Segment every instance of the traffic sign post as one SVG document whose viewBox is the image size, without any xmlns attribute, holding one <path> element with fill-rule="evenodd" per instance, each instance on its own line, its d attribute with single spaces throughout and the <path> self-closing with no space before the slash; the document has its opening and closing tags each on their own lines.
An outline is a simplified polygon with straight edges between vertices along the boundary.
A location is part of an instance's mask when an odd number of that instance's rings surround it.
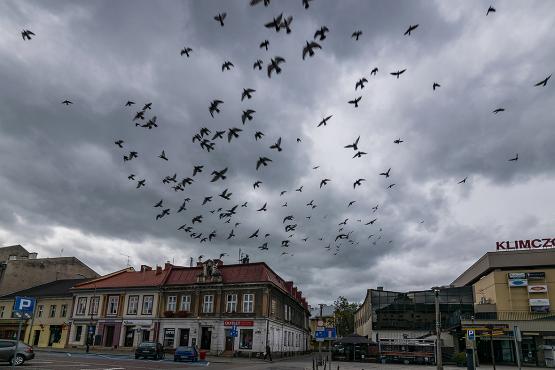
<svg viewBox="0 0 555 370">
<path fill-rule="evenodd" d="M 17 318 L 18 316 L 19 322 L 18 329 L 16 337 L 16 341 L 12 358 L 11 364 L 13 369 L 15 369 L 15 363 L 17 352 L 17 350 L 21 336 L 21 333 L 23 321 L 28 319 L 32 316 L 35 306 L 35 299 L 30 297 L 24 297 L 16 296 L 15 300 L 14 309 L 14 313 Z"/>
<path fill-rule="evenodd" d="M 517 364 L 519 370 L 521 370 L 520 348 L 519 344 L 522 340 L 522 338 L 520 330 L 518 326 L 514 326 L 513 329 L 513 336 L 515 344 L 515 349 Z"/>
</svg>

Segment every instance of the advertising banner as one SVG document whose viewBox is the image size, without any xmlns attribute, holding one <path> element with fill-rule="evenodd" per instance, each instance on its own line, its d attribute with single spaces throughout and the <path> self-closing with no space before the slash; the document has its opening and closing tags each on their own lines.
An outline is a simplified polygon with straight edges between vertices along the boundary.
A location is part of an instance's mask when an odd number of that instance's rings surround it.
<svg viewBox="0 0 555 370">
<path fill-rule="evenodd" d="M 550 303 L 549 299 L 529 299 L 529 302 L 530 306 L 549 306 L 550 304 Z"/>
<path fill-rule="evenodd" d="M 508 273 L 508 278 L 511 279 L 526 279 L 526 273 L 522 272 L 517 272 L 519 273 Z"/>
<path fill-rule="evenodd" d="M 545 272 L 528 272 L 527 274 L 527 278 L 530 280 L 544 280 L 545 278 Z"/>
<path fill-rule="evenodd" d="M 547 293 L 548 291 L 548 286 L 546 285 L 529 285 L 528 288 L 528 292 L 531 293 Z"/>
<path fill-rule="evenodd" d="M 509 279 L 508 282 L 509 287 L 523 287 L 528 286 L 528 282 L 527 279 Z"/>
</svg>

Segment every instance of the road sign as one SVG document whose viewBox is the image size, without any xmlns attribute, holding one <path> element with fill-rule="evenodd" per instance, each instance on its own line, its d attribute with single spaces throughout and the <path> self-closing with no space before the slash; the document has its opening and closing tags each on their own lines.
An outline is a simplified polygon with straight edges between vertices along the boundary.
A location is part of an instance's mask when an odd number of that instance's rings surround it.
<svg viewBox="0 0 555 370">
<path fill-rule="evenodd" d="M 237 326 L 233 325 L 230 331 L 230 336 L 233 337 L 237 337 L 238 335 L 238 333 Z"/>
<path fill-rule="evenodd" d="M 336 328 L 334 327 L 332 328 L 327 328 L 325 329 L 327 334 L 327 336 L 326 336 L 328 339 L 335 340 L 337 335 L 336 334 Z"/>
<path fill-rule="evenodd" d="M 16 296 L 15 300 L 14 311 L 24 313 L 32 314 L 34 310 L 35 304 L 35 298 L 30 297 L 26 297 Z"/>
<path fill-rule="evenodd" d="M 468 330 L 467 335 L 468 335 L 468 339 L 472 341 L 476 340 L 475 339 L 475 334 L 474 330 Z"/>
<path fill-rule="evenodd" d="M 323 339 L 327 338 L 327 332 L 322 330 L 323 331 L 315 331 L 315 338 L 318 339 Z"/>
<path fill-rule="evenodd" d="M 317 326 L 322 327 L 324 324 L 325 323 L 321 320 L 318 320 L 317 325 Z"/>
</svg>

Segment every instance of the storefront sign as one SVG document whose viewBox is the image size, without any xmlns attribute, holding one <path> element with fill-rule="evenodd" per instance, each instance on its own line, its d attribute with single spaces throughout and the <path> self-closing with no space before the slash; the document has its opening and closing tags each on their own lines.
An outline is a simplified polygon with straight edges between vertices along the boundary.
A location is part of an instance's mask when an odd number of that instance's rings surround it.
<svg viewBox="0 0 555 370">
<path fill-rule="evenodd" d="M 254 321 L 250 320 L 241 320 L 237 321 L 233 320 L 224 320 L 224 326 L 254 326 Z"/>
<path fill-rule="evenodd" d="M 509 279 L 508 282 L 509 287 L 521 287 L 529 285 L 527 279 Z"/>
<path fill-rule="evenodd" d="M 526 279 L 526 273 L 522 272 L 517 272 L 519 273 L 508 273 L 508 278 L 511 279 Z"/>
<path fill-rule="evenodd" d="M 141 326 L 151 326 L 152 322 L 151 320 L 124 320 L 123 323 L 123 325 L 132 326 L 130 325 Z"/>
<path fill-rule="evenodd" d="M 547 285 L 529 285 L 528 288 L 528 292 L 531 293 L 546 293 L 548 292 L 548 288 Z"/>
<path fill-rule="evenodd" d="M 545 278 L 545 272 L 528 272 L 527 274 L 527 278 L 530 280 L 544 280 Z"/>
<path fill-rule="evenodd" d="M 530 249 L 551 248 L 555 248 L 555 238 L 545 238 L 543 239 L 524 240 L 504 241 L 500 241 L 496 242 L 496 250 L 507 250 Z"/>
<path fill-rule="evenodd" d="M 540 313 L 549 313 L 550 311 L 550 306 L 530 306 L 531 312 Z"/>
<path fill-rule="evenodd" d="M 550 304 L 550 303 L 549 299 L 529 299 L 529 302 L 530 306 L 549 306 Z"/>
</svg>

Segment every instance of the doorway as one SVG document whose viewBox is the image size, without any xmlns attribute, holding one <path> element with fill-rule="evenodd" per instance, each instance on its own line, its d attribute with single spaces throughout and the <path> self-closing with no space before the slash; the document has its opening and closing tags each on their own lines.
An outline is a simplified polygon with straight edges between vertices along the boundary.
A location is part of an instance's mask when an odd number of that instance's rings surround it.
<svg viewBox="0 0 555 370">
<path fill-rule="evenodd" d="M 48 346 L 52 346 L 53 343 L 58 343 L 61 339 L 62 330 L 61 326 L 57 325 L 51 325 L 50 328 L 50 334 L 48 344 Z"/>
<path fill-rule="evenodd" d="M 146 342 L 150 340 L 150 330 L 144 329 L 142 331 L 142 342 Z"/>
<path fill-rule="evenodd" d="M 126 347 L 131 347 L 133 346 L 134 338 L 134 334 L 135 330 L 133 326 L 127 326 L 126 328 L 126 332 L 125 336 L 124 345 Z"/>
<path fill-rule="evenodd" d="M 115 328 L 114 326 L 106 326 L 105 347 L 112 347 L 113 345 L 113 340 Z"/>
<path fill-rule="evenodd" d="M 235 337 L 231 336 L 231 329 L 225 329 L 225 351 L 233 351 L 234 349 L 234 341 Z"/>
<path fill-rule="evenodd" d="M 39 343 L 41 330 L 36 330 L 35 329 L 34 334 L 33 346 L 38 346 Z"/>
<path fill-rule="evenodd" d="M 201 342 L 201 347 L 199 348 L 209 350 L 211 346 L 211 328 L 207 327 L 202 327 Z"/>
<path fill-rule="evenodd" d="M 189 333 L 190 329 L 180 329 L 179 342 L 179 346 L 188 346 L 189 340 Z"/>
</svg>

